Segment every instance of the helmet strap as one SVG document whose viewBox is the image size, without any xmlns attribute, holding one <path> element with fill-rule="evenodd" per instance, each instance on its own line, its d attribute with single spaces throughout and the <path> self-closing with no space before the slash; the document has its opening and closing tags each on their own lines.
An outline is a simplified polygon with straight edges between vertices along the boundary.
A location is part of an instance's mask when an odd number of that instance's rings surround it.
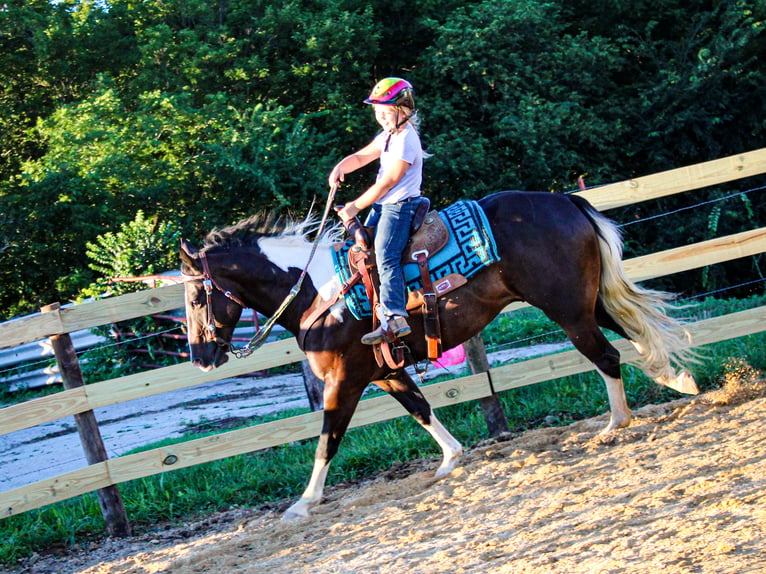
<svg viewBox="0 0 766 574">
<path fill-rule="evenodd" d="M 395 125 L 391 130 L 389 130 L 387 139 L 384 147 L 384 151 L 388 151 L 390 141 L 392 136 L 396 134 L 403 125 L 407 123 L 414 112 L 413 109 L 410 114 L 405 116 L 403 120 L 399 120 L 401 113 L 401 106 L 396 106 L 396 111 L 397 113 Z"/>
<path fill-rule="evenodd" d="M 396 114 L 396 119 L 395 126 L 388 132 L 392 135 L 398 132 L 401 127 L 408 122 L 412 114 L 408 115 L 405 115 L 404 119 L 400 121 L 400 117 L 402 114 L 400 106 L 395 106 L 397 115 Z"/>
</svg>

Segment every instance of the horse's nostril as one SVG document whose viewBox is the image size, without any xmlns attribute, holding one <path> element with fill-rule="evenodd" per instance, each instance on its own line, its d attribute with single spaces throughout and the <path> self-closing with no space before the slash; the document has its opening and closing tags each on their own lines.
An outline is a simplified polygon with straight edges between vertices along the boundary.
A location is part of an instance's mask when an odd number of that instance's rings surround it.
<svg viewBox="0 0 766 574">
<path fill-rule="evenodd" d="M 220 366 L 225 363 L 229 360 L 229 358 L 224 349 L 224 352 L 220 353 L 215 362 L 216 366 Z"/>
</svg>

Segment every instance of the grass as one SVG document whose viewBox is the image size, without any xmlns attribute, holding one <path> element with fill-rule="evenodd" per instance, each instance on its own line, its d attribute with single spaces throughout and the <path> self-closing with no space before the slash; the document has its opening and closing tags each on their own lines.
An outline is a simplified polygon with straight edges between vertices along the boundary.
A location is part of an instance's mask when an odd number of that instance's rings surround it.
<svg viewBox="0 0 766 574">
<path fill-rule="evenodd" d="M 311 439 L 121 484 L 120 489 L 131 522 L 137 531 L 148 530 L 160 522 L 188 520 L 210 512 L 232 508 L 274 505 L 280 509 L 300 495 L 311 471 L 316 440 Z M 91 494 L 0 520 L 0 563 L 12 564 L 36 551 L 52 547 L 71 546 L 103 534 L 104 526 L 95 494 Z M 329 473 L 328 485 L 367 479 L 396 463 L 441 456 L 437 445 L 410 417 L 401 418 L 349 431 Z M 562 425 L 604 413 L 609 409 L 606 393 L 600 378 L 592 372 L 504 392 L 500 398 L 512 431 L 519 432 L 542 426 Z M 703 391 L 719 387 L 734 357 L 758 370 L 766 370 L 766 337 L 765 333 L 719 343 L 705 348 L 702 362 L 691 369 Z M 500 346 L 511 334 L 523 333 L 522 337 L 541 335 L 545 343 L 564 339 L 546 319 L 535 318 L 536 310 L 519 311 L 518 325 L 511 317 L 498 318 L 484 333 L 485 342 L 490 349 Z M 480 407 L 475 401 L 438 409 L 439 418 L 463 445 L 471 446 L 487 438 L 487 430 Z M 624 367 L 624 383 L 629 403 L 633 409 L 648 404 L 665 402 L 680 397 L 677 393 L 654 384 L 635 368 Z M 766 295 L 745 300 L 705 300 L 689 311 L 695 320 L 764 305 Z M 300 414 L 306 410 L 290 410 L 274 416 L 249 419 L 243 426 Z M 215 433 L 221 429 L 144 446 L 143 450 Z"/>
</svg>

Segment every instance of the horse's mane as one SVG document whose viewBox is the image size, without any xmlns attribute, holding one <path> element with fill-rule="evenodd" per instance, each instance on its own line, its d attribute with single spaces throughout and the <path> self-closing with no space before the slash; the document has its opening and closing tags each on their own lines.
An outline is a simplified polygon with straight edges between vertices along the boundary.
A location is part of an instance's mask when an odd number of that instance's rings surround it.
<svg viewBox="0 0 766 574">
<path fill-rule="evenodd" d="M 302 220 L 296 220 L 289 216 L 279 216 L 271 212 L 260 212 L 223 229 L 214 229 L 205 237 L 202 249 L 224 248 L 252 246 L 262 237 L 281 237 L 307 242 L 307 236 L 319 229 L 320 223 L 319 219 L 311 212 Z M 329 243 L 339 240 L 343 230 L 341 224 L 332 221 L 323 231 L 321 241 Z"/>
</svg>

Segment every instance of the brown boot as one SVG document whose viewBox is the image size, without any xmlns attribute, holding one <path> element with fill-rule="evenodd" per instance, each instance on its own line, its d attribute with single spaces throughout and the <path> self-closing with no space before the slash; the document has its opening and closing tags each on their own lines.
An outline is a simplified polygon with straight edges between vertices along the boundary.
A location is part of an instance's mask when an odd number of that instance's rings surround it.
<svg viewBox="0 0 766 574">
<path fill-rule="evenodd" d="M 411 334 L 411 329 L 404 317 L 398 315 L 394 315 L 387 319 L 388 326 L 388 330 L 396 339 Z M 368 345 L 380 344 L 385 339 L 383 327 L 379 326 L 378 328 L 364 335 L 361 339 L 361 343 Z"/>
</svg>

